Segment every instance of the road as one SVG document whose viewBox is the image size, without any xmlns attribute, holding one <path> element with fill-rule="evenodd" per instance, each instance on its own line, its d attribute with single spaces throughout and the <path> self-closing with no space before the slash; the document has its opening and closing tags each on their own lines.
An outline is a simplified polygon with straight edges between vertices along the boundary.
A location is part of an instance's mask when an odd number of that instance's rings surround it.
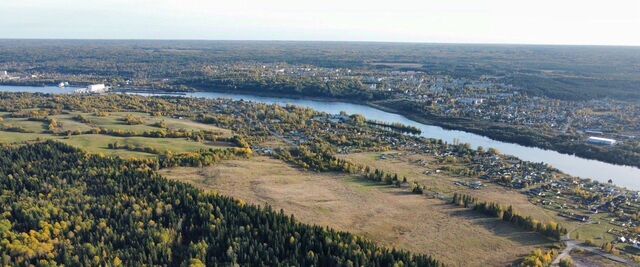
<svg viewBox="0 0 640 267">
<path fill-rule="evenodd" d="M 575 249 L 579 249 L 584 250 L 616 262 L 629 266 L 638 266 L 623 258 L 610 254 L 606 253 L 595 247 L 583 245 L 579 241 L 568 238 L 568 234 L 567 237 L 562 240 L 566 247 L 556 258 L 552 263 L 552 266 L 558 266 L 560 261 L 561 260 L 569 256 L 570 252 Z"/>
<path fill-rule="evenodd" d="M 561 130 L 562 133 L 566 133 L 568 130 L 570 126 L 573 121 L 573 117 L 569 116 L 567 119 L 567 122 L 563 126 Z"/>
</svg>

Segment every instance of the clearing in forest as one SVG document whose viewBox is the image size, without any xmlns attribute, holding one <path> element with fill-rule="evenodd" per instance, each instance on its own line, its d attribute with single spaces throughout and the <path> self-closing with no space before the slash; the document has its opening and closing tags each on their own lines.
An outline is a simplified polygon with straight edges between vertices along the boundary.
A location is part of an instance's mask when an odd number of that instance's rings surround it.
<svg viewBox="0 0 640 267">
<path fill-rule="evenodd" d="M 257 156 L 250 159 L 225 161 L 213 166 L 202 168 L 187 168 L 183 167 L 160 170 L 161 174 L 168 178 L 189 183 L 203 189 L 234 197 L 255 204 L 268 204 L 277 209 L 283 209 L 286 214 L 292 214 L 300 221 L 329 227 L 362 235 L 379 243 L 433 256 L 448 265 L 469 266 L 505 265 L 529 253 L 537 247 L 552 245 L 550 241 L 535 233 L 527 232 L 495 219 L 486 217 L 477 213 L 453 206 L 440 200 L 408 193 L 403 189 L 375 184 L 352 176 L 333 173 L 318 173 L 301 170 L 281 161 L 266 157 Z"/>
</svg>

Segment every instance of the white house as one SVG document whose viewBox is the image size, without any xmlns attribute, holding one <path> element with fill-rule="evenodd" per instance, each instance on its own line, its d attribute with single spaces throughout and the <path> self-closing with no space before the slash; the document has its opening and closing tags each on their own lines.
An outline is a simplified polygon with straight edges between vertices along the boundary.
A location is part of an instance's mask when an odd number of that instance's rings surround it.
<svg viewBox="0 0 640 267">
<path fill-rule="evenodd" d="M 467 105 L 479 105 L 483 103 L 484 101 L 484 99 L 480 98 L 461 98 L 457 100 L 460 103 Z"/>
<path fill-rule="evenodd" d="M 0 80 L 15 80 L 20 78 L 17 76 L 13 76 L 9 75 L 8 71 L 4 70 L 6 71 L 0 71 Z"/>
</svg>

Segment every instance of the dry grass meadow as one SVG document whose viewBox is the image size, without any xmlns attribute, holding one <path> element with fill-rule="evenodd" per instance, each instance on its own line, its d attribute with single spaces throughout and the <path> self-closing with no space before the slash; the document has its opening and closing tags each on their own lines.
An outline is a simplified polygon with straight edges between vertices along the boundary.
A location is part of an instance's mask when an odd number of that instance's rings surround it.
<svg viewBox="0 0 640 267">
<path fill-rule="evenodd" d="M 160 171 L 165 177 L 190 183 L 203 189 L 234 197 L 255 204 L 267 204 L 293 215 L 302 222 L 327 226 L 365 236 L 379 243 L 433 256 L 448 265 L 459 266 L 469 266 L 506 265 L 530 252 L 537 247 L 551 245 L 549 241 L 534 233 L 526 232 L 499 221 L 448 204 L 439 199 L 429 199 L 424 196 L 409 194 L 403 189 L 373 184 L 355 177 L 339 174 L 329 174 L 304 171 L 277 160 L 258 156 L 247 160 L 234 160 L 204 168 L 174 168 Z"/>
</svg>

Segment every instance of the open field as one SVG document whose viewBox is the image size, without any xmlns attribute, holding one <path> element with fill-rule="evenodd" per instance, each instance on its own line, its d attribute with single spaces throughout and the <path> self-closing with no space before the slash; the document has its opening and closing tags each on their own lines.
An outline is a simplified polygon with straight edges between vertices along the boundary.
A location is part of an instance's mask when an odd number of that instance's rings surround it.
<svg viewBox="0 0 640 267">
<path fill-rule="evenodd" d="M 576 266 L 595 266 L 606 267 L 621 266 L 621 264 L 607 259 L 596 254 L 586 251 L 572 251 L 570 254 Z"/>
<path fill-rule="evenodd" d="M 176 153 L 195 151 L 202 149 L 211 148 L 215 147 L 200 143 L 178 138 L 158 138 L 136 137 L 117 137 L 102 135 L 95 135 L 82 135 L 72 136 L 68 138 L 61 139 L 61 141 L 70 145 L 82 148 L 89 152 L 98 153 L 110 153 L 114 149 L 108 149 L 107 144 L 117 142 L 121 145 L 128 145 L 142 147 L 150 147 L 163 152 L 170 151 Z M 137 152 L 134 154 L 144 154 L 151 155 L 151 154 Z"/>
<path fill-rule="evenodd" d="M 173 130 L 185 130 L 189 131 L 196 130 L 205 130 L 219 133 L 222 136 L 230 136 L 233 134 L 230 130 L 224 129 L 209 125 L 196 122 L 186 119 L 181 119 L 158 116 L 152 116 L 146 113 L 132 112 L 118 112 L 110 113 L 105 116 L 97 116 L 93 113 L 69 112 L 68 114 L 64 114 L 49 116 L 50 118 L 54 118 L 58 121 L 60 130 L 64 131 L 69 130 L 78 130 L 82 131 L 89 130 L 96 127 L 114 130 L 137 131 L 150 131 L 159 130 L 160 128 L 153 125 L 154 124 L 163 121 L 168 129 Z M 0 113 L 3 118 L 2 124 L 14 126 L 19 126 L 31 132 L 37 133 L 41 133 L 47 129 L 47 123 L 39 121 L 30 121 L 25 118 L 11 118 L 7 112 Z M 141 118 L 143 123 L 135 125 L 128 125 L 123 119 L 130 115 Z M 81 115 L 91 122 L 85 123 L 74 120 L 76 115 Z"/>
<path fill-rule="evenodd" d="M 473 181 L 482 181 L 479 179 L 452 175 L 445 172 L 437 172 L 437 170 L 442 169 L 443 165 L 433 162 L 433 158 L 427 156 L 416 154 L 402 154 L 398 156 L 398 152 L 367 152 L 365 153 L 356 153 L 340 156 L 353 162 L 362 164 L 383 170 L 390 173 L 397 173 L 400 177 L 406 176 L 409 181 L 416 181 L 426 186 L 427 189 L 450 195 L 456 192 L 471 195 L 483 201 L 490 201 L 513 206 L 515 210 L 533 217 L 542 221 L 558 221 L 564 224 L 572 223 L 562 218 L 559 218 L 556 213 L 535 205 L 530 202 L 525 195 L 517 191 L 508 189 L 494 184 L 482 182 L 485 186 L 481 189 L 475 190 L 468 187 L 453 184 L 458 181 L 468 182 Z M 384 158 L 380 157 L 385 154 Z"/>
<path fill-rule="evenodd" d="M 434 256 L 448 265 L 467 266 L 505 265 L 531 252 L 534 248 L 553 244 L 536 233 L 526 232 L 499 221 L 447 204 L 442 201 L 408 193 L 402 189 L 374 184 L 348 175 L 319 173 L 303 171 L 275 159 L 259 156 L 246 160 L 226 161 L 214 166 L 203 168 L 177 168 L 160 170 L 165 177 L 193 184 L 201 188 L 241 199 L 250 203 L 271 205 L 276 209 L 282 209 L 288 214 L 292 214 L 301 221 L 330 227 L 362 235 L 380 243 Z"/>
<path fill-rule="evenodd" d="M 0 131 L 0 143 L 18 143 L 36 140 L 39 139 L 45 140 L 46 139 L 52 139 L 57 138 L 53 136 L 48 134 L 30 133 L 26 133 L 10 132 Z"/>
<path fill-rule="evenodd" d="M 93 127 L 91 126 L 81 122 L 76 121 L 72 119 L 76 114 L 70 115 L 72 114 L 66 114 L 64 115 L 63 115 L 51 116 L 61 123 L 60 129 L 64 131 L 85 131 L 89 130 Z"/>
<path fill-rule="evenodd" d="M 162 152 L 170 151 L 175 153 L 179 153 L 196 151 L 203 149 L 221 147 L 219 146 L 214 146 L 179 138 L 159 138 L 137 137 L 117 137 L 97 134 L 77 135 L 68 137 L 64 136 L 56 136 L 45 134 L 8 132 L 0 131 L 0 143 L 18 143 L 37 140 L 52 139 L 58 140 L 62 142 L 82 149 L 88 152 L 122 156 L 126 158 L 137 157 L 150 157 L 155 155 L 146 153 L 121 149 L 109 149 L 108 144 L 116 142 L 120 145 L 128 145 L 142 147 L 150 147 Z"/>
<path fill-rule="evenodd" d="M 589 240 L 597 246 L 617 240 L 617 236 L 607 232 L 611 229 L 621 230 L 621 227 L 610 223 L 612 218 L 604 213 L 593 215 L 592 213 L 590 222 L 580 222 L 557 215 L 561 210 L 554 209 L 550 206 L 532 203 L 527 196 L 516 190 L 508 189 L 498 185 L 483 182 L 485 186 L 478 190 L 463 186 L 455 185 L 456 181 L 481 181 L 480 179 L 449 174 L 445 171 L 435 172 L 439 169 L 445 169 L 445 164 L 439 164 L 432 158 L 423 155 L 402 153 L 395 151 L 389 152 L 378 152 L 356 153 L 340 156 L 353 162 L 363 164 L 402 176 L 406 176 L 409 181 L 417 181 L 423 184 L 430 190 L 447 194 L 460 193 L 471 195 L 483 201 L 490 201 L 506 205 L 512 205 L 516 211 L 542 221 L 554 221 L 560 223 L 569 230 L 571 238 L 582 240 Z M 606 259 L 597 259 L 608 264 L 614 263 Z M 452 167 L 456 164 L 447 164 Z"/>
<path fill-rule="evenodd" d="M 13 118 L 9 119 L 5 119 L 4 123 L 3 124 L 5 125 L 23 128 L 24 129 L 30 132 L 35 133 L 41 133 L 45 130 L 47 126 L 44 122 L 36 121 L 30 121 L 25 118 Z"/>
<path fill-rule="evenodd" d="M 139 131 L 149 131 L 158 130 L 159 128 L 152 125 L 162 121 L 166 124 L 168 129 L 175 130 L 183 129 L 188 131 L 195 130 L 204 130 L 216 132 L 219 132 L 221 136 L 228 136 L 232 135 L 232 132 L 228 130 L 205 124 L 199 123 L 186 119 L 180 119 L 161 116 L 152 116 L 147 113 L 133 112 L 116 112 L 110 113 L 106 116 L 97 116 L 92 113 L 87 113 L 73 112 L 67 115 L 58 115 L 52 117 L 61 119 L 64 128 L 64 122 L 69 121 L 73 122 L 72 117 L 81 114 L 91 122 L 91 124 L 102 128 L 116 130 Z M 142 118 L 143 124 L 133 125 L 129 125 L 123 120 L 127 115 L 131 115 Z"/>
<path fill-rule="evenodd" d="M 120 145 L 128 145 L 134 147 L 147 147 L 152 148 L 162 153 L 170 151 L 174 153 L 192 152 L 202 149 L 224 147 L 230 145 L 223 142 L 210 143 L 204 142 L 198 142 L 184 138 L 156 138 L 135 136 L 131 137 L 121 137 L 99 134 L 88 134 L 65 136 L 60 136 L 47 133 L 48 123 L 40 121 L 30 121 L 24 118 L 13 118 L 6 114 L 0 114 L 4 117 L 1 124 L 6 126 L 19 127 L 29 132 L 26 133 L 0 131 L 0 143 L 19 143 L 37 140 L 54 139 L 85 150 L 92 153 L 98 153 L 121 156 L 126 158 L 135 157 L 153 157 L 153 154 L 122 149 L 109 149 L 108 145 L 116 142 Z M 152 125 L 163 120 L 168 129 L 189 131 L 196 130 L 205 130 L 217 133 L 221 136 L 232 136 L 232 131 L 183 119 L 177 119 L 165 117 L 154 117 L 145 113 L 121 112 L 109 114 L 105 116 L 97 116 L 91 113 L 70 112 L 72 113 L 52 116 L 59 124 L 58 131 L 85 131 L 98 128 L 139 132 L 160 130 L 161 128 Z M 123 120 L 128 114 L 142 118 L 145 124 L 129 125 Z M 91 122 L 86 123 L 78 121 L 73 118 L 80 114 Z"/>
</svg>

